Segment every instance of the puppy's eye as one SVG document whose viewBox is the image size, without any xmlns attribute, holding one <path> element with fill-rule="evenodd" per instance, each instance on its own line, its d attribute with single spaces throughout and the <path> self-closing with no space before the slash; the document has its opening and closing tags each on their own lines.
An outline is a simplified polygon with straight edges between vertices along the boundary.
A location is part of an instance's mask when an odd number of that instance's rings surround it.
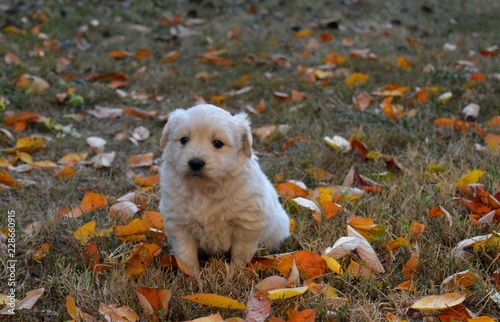
<svg viewBox="0 0 500 322">
<path fill-rule="evenodd" d="M 187 137 L 183 137 L 180 139 L 180 143 L 183 145 L 187 144 L 189 142 L 189 138 Z"/>
<path fill-rule="evenodd" d="M 224 145 L 224 143 L 222 141 L 218 140 L 214 140 L 212 143 L 215 148 L 218 149 L 222 148 Z"/>
</svg>

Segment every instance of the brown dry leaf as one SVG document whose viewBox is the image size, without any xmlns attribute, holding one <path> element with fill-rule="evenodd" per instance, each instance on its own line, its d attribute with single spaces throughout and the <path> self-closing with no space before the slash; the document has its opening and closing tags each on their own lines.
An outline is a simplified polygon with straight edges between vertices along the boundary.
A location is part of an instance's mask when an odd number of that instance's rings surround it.
<svg viewBox="0 0 500 322">
<path fill-rule="evenodd" d="M 139 208 L 135 203 L 128 201 L 122 201 L 113 205 L 109 208 L 110 214 L 112 218 L 121 220 L 127 222 L 131 220 L 134 216 L 140 209 Z"/>
<path fill-rule="evenodd" d="M 161 58 L 160 57 L 160 62 L 163 63 L 169 63 L 174 61 L 180 57 L 180 52 L 176 50 L 175 50 L 168 53 Z"/>
<path fill-rule="evenodd" d="M 459 272 L 445 278 L 441 284 L 441 288 L 447 290 L 451 290 L 455 288 L 460 287 L 465 288 L 474 285 L 478 277 L 476 274 L 469 270 Z"/>
<path fill-rule="evenodd" d="M 284 287 L 287 283 L 287 279 L 281 276 L 274 275 L 266 278 L 255 285 L 255 289 L 262 292 L 280 288 Z"/>
<path fill-rule="evenodd" d="M 366 263 L 367 267 L 376 273 L 384 273 L 385 270 L 380 261 L 375 251 L 366 239 L 353 228 L 348 225 L 347 228 L 348 233 L 348 237 L 353 237 L 359 239 L 359 243 L 356 250 L 361 259 Z"/>
<path fill-rule="evenodd" d="M 321 211 L 317 204 L 310 200 L 302 197 L 298 197 L 293 199 L 294 202 L 301 206 L 309 209 L 312 210 L 312 215 L 316 222 L 319 224 L 321 223 Z"/>
<path fill-rule="evenodd" d="M 296 142 L 301 141 L 308 140 L 308 137 L 306 136 L 301 136 L 293 138 L 292 138 L 286 141 L 283 145 L 281 149 L 281 152 L 283 152 L 287 150 L 290 146 Z"/>
<path fill-rule="evenodd" d="M 199 293 L 191 295 L 185 296 L 184 295 L 183 299 L 200 304 L 215 307 L 227 309 L 244 310 L 248 309 L 246 305 L 235 300 L 227 297 L 215 294 Z"/>
<path fill-rule="evenodd" d="M 142 59 L 147 59 L 151 58 L 152 54 L 150 50 L 142 48 L 135 53 L 134 58 L 135 59 L 137 60 Z"/>
<path fill-rule="evenodd" d="M 98 273 L 106 270 L 108 267 L 102 264 L 101 256 L 96 241 L 91 241 L 93 242 L 88 243 L 85 247 L 81 254 L 83 258 L 84 262 L 87 267 L 88 268 L 95 273 Z"/>
<path fill-rule="evenodd" d="M 35 250 L 33 254 L 32 255 L 32 259 L 38 261 L 42 260 L 44 258 L 47 256 L 50 249 L 50 244 L 46 243 L 44 243 L 39 249 Z"/>
<path fill-rule="evenodd" d="M 352 259 L 346 270 L 346 273 L 351 276 L 365 278 L 373 278 L 374 276 L 374 272 L 373 272 L 369 269 L 361 265 Z"/>
<path fill-rule="evenodd" d="M 14 64 L 15 65 L 19 65 L 21 64 L 21 60 L 19 58 L 15 53 L 11 52 L 7 52 L 4 57 L 4 62 L 8 65 Z"/>
<path fill-rule="evenodd" d="M 157 113 L 157 111 L 146 111 L 133 107 L 128 107 L 123 110 L 123 113 L 126 115 L 130 115 L 143 119 L 153 119 L 156 117 Z"/>
<path fill-rule="evenodd" d="M 139 321 L 139 317 L 130 307 L 126 306 L 118 307 L 118 305 L 113 304 L 107 305 L 109 304 L 100 303 L 99 309 L 99 313 L 104 315 L 104 320 L 109 321 L 132 322 Z"/>
<path fill-rule="evenodd" d="M 496 134 L 488 133 L 484 138 L 489 150 L 499 152 L 500 150 L 500 135 Z"/>
<path fill-rule="evenodd" d="M 171 293 L 169 290 L 156 288 L 139 287 L 136 292 L 145 316 L 157 315 L 159 310 L 162 310 L 164 315 L 168 313 L 169 306 L 169 302 L 171 298 Z"/>
<path fill-rule="evenodd" d="M 27 74 L 23 74 L 20 78 L 20 79 L 17 80 L 16 85 L 18 89 L 25 89 L 29 91 L 31 91 L 36 94 L 39 94 L 46 90 L 46 89 L 50 87 L 50 85 L 47 81 L 40 77 L 32 75 Z"/>
<path fill-rule="evenodd" d="M 439 310 L 443 310 L 460 304 L 464 301 L 466 297 L 466 293 L 460 292 L 455 292 L 451 293 L 447 293 L 442 295 L 438 295 L 428 296 L 421 299 L 413 304 L 411 308 L 422 311 Z"/>
<path fill-rule="evenodd" d="M 260 294 L 253 294 L 247 304 L 246 318 L 245 321 L 250 322 L 261 322 L 265 321 L 270 316 L 271 312 L 271 303 L 269 299 L 265 296 L 260 296 Z"/>
<path fill-rule="evenodd" d="M 41 120 L 42 116 L 41 114 L 33 112 L 24 112 L 16 113 L 12 111 L 7 111 L 4 116 L 3 121 L 6 126 L 12 127 L 18 132 L 24 131 L 27 127 L 27 123 L 37 123 Z"/>
<path fill-rule="evenodd" d="M 40 288 L 38 289 L 33 290 L 27 292 L 25 298 L 19 302 L 15 303 L 15 309 L 17 310 L 26 309 L 30 310 L 35 305 L 38 300 L 43 294 L 45 289 L 44 288 Z M 5 306 L 1 311 L 0 309 L 0 315 L 12 315 L 10 311 L 13 309 L 9 306 Z"/>
<path fill-rule="evenodd" d="M 440 322 L 466 322 L 473 321 L 470 311 L 462 304 L 458 305 L 457 305 L 452 308 L 448 308 L 443 311 L 436 316 L 438 317 Z"/>
<path fill-rule="evenodd" d="M 352 99 L 355 109 L 360 111 L 363 112 L 369 107 L 371 101 L 371 97 L 367 92 L 362 90 L 355 94 Z"/>
<path fill-rule="evenodd" d="M 303 170 L 315 180 L 320 181 L 328 181 L 332 179 L 333 179 L 334 175 L 331 173 L 325 170 L 318 168 L 306 168 Z"/>
</svg>

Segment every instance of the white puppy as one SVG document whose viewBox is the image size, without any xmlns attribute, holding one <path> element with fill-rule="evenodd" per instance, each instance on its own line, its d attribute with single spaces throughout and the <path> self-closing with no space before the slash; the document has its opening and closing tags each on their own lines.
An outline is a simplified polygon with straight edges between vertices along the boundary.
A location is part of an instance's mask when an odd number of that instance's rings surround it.
<svg viewBox="0 0 500 322">
<path fill-rule="evenodd" d="M 289 219 L 279 202 L 275 189 L 260 168 L 252 151 L 252 139 L 249 122 L 245 113 L 234 115 L 214 105 L 202 104 L 186 110 L 178 109 L 172 112 L 163 130 L 160 144 L 163 151 L 163 162 L 160 169 L 160 182 L 161 192 L 160 211 L 163 215 L 166 234 L 174 255 L 186 263 L 195 273 L 199 272 L 198 250 L 202 250 L 208 255 L 225 254 L 230 253 L 232 264 L 245 264 L 251 259 L 259 245 L 263 245 L 270 249 L 276 249 L 284 238 L 289 236 Z"/>
</svg>

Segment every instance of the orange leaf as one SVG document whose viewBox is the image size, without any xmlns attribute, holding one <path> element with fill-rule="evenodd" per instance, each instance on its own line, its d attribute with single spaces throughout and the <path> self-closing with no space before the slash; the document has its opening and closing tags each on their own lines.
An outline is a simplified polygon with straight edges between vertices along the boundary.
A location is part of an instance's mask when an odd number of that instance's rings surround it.
<svg viewBox="0 0 500 322">
<path fill-rule="evenodd" d="M 22 186 L 19 182 L 6 173 L 4 172 L 0 172 L 0 184 L 2 184 L 15 188 L 21 188 Z"/>
<path fill-rule="evenodd" d="M 123 114 L 130 115 L 140 118 L 145 119 L 154 119 L 157 112 L 155 111 L 148 112 L 150 111 L 144 111 L 137 108 L 131 107 L 127 108 L 126 107 L 123 111 Z"/>
<path fill-rule="evenodd" d="M 154 257 L 158 256 L 161 250 L 160 246 L 153 244 L 141 244 L 136 246 L 134 254 L 129 258 L 124 274 L 125 279 L 126 278 L 137 275 L 143 274 L 147 269 Z"/>
<path fill-rule="evenodd" d="M 415 292 L 416 291 L 416 287 L 413 283 L 411 279 L 410 279 L 401 283 L 394 288 L 396 290 L 407 290 L 411 292 Z"/>
<path fill-rule="evenodd" d="M 144 211 L 143 219 L 145 216 L 149 222 L 151 226 L 151 227 L 163 230 L 164 228 L 164 226 L 163 217 L 161 213 L 154 211 Z"/>
<path fill-rule="evenodd" d="M 415 100 L 419 103 L 424 103 L 428 100 L 429 96 L 429 95 L 427 91 L 423 89 L 420 89 L 416 91 L 414 95 Z"/>
<path fill-rule="evenodd" d="M 172 51 L 163 56 L 160 60 L 160 62 L 165 63 L 173 62 L 174 61 L 179 58 L 180 54 L 180 52 L 175 50 L 176 51 Z"/>
<path fill-rule="evenodd" d="M 145 58 L 151 58 L 152 54 L 150 50 L 146 49 L 140 49 L 135 53 L 134 58 L 134 59 L 138 59 L 137 60 Z"/>
<path fill-rule="evenodd" d="M 107 206 L 107 201 L 105 195 L 98 194 L 93 192 L 90 192 L 85 195 L 80 204 L 79 207 L 75 208 L 65 215 L 65 217 L 71 217 L 76 218 L 81 216 L 81 215 L 89 213 L 93 211 Z"/>
<path fill-rule="evenodd" d="M 301 101 L 305 98 L 306 94 L 304 92 L 300 92 L 295 90 L 291 90 L 291 92 L 290 97 L 293 102 L 296 102 Z"/>
<path fill-rule="evenodd" d="M 156 314 L 158 310 L 163 310 L 163 314 L 167 314 L 169 306 L 169 302 L 171 298 L 171 293 L 169 290 L 163 289 L 143 287 L 139 287 L 136 292 L 136 293 L 139 298 L 140 303 L 146 316 Z"/>
<path fill-rule="evenodd" d="M 387 244 L 386 248 L 391 252 L 396 252 L 399 248 L 404 247 L 406 247 L 408 250 L 410 246 L 410 242 L 405 238 L 403 237 L 399 237 L 394 240 L 388 241 Z"/>
<path fill-rule="evenodd" d="M 452 308 L 447 308 L 436 316 L 438 317 L 440 322 L 465 322 L 472 321 L 472 317 L 470 314 L 468 309 L 462 304 L 458 305 L 457 305 Z"/>
<path fill-rule="evenodd" d="M 214 56 L 209 54 L 205 54 L 200 56 L 200 60 L 208 64 L 223 66 L 234 66 L 235 64 L 235 62 L 231 60 L 219 57 Z"/>
<path fill-rule="evenodd" d="M 459 272 L 445 278 L 441 284 L 441 288 L 452 289 L 457 287 L 461 287 L 465 288 L 474 285 L 478 277 L 476 274 L 469 270 Z"/>
<path fill-rule="evenodd" d="M 419 265 L 420 259 L 420 253 L 417 249 L 411 256 L 408 261 L 404 265 L 402 270 L 402 274 L 405 279 L 406 280 L 410 280 L 414 275 Z"/>
<path fill-rule="evenodd" d="M 299 312 L 295 310 L 291 309 L 289 309 L 288 314 L 288 321 L 291 322 L 314 322 L 316 317 L 316 309 L 307 309 Z"/>
<path fill-rule="evenodd" d="M 147 177 L 136 176 L 133 178 L 135 183 L 141 186 L 146 186 L 148 187 L 157 186 L 159 183 L 160 178 L 159 175 L 155 175 Z"/>
<path fill-rule="evenodd" d="M 487 145 L 490 150 L 500 150 L 500 135 L 488 133 L 485 137 L 484 139 Z"/>
<path fill-rule="evenodd" d="M 397 120 L 402 116 L 404 111 L 403 107 L 399 104 L 392 104 L 393 97 L 392 96 L 384 99 L 380 105 L 382 111 L 387 115 L 389 119 L 393 120 Z"/>
<path fill-rule="evenodd" d="M 490 128 L 500 128 L 500 116 L 496 115 L 498 116 L 491 117 L 493 118 L 489 121 L 488 120 L 487 127 Z"/>
<path fill-rule="evenodd" d="M 286 102 L 290 100 L 290 95 L 286 93 L 280 92 L 273 92 L 273 96 L 278 100 L 282 102 Z"/>
<path fill-rule="evenodd" d="M 483 215 L 487 214 L 492 211 L 491 210 L 490 208 L 484 205 L 482 205 L 473 201 L 461 198 L 454 198 L 454 200 L 455 200 L 467 208 L 467 209 L 475 214 L 479 215 Z"/>
<path fill-rule="evenodd" d="M 452 223 L 452 218 L 450 213 L 441 206 L 439 205 L 437 205 L 430 210 L 429 215 L 430 218 L 435 218 L 443 216 L 447 216 L 446 217 L 450 224 L 451 227 Z"/>
<path fill-rule="evenodd" d="M 101 302 L 99 308 L 99 313 L 103 315 L 106 321 L 139 321 L 139 317 L 130 307 L 126 306 L 118 307 L 117 305 L 113 304 L 108 305 Z"/>
<path fill-rule="evenodd" d="M 136 167 L 151 166 L 153 163 L 153 153 L 147 153 L 145 154 L 133 155 L 129 157 L 128 162 L 129 167 Z"/>
<path fill-rule="evenodd" d="M 322 42 L 328 42 L 332 41 L 333 37 L 331 33 L 320 33 L 319 36 Z"/>
<path fill-rule="evenodd" d="M 329 219 L 335 216 L 337 212 L 344 209 L 342 206 L 332 201 L 327 201 L 322 204 L 326 220 L 327 219 Z"/>
<path fill-rule="evenodd" d="M 64 166 L 62 169 L 55 174 L 55 178 L 60 179 L 66 179 L 72 177 L 76 172 L 76 170 L 68 166 Z"/>
<path fill-rule="evenodd" d="M 150 223 L 147 218 L 137 218 L 133 220 L 127 225 L 119 228 L 120 229 L 115 229 L 115 234 L 119 237 L 123 237 L 131 235 L 144 234 L 148 232 L 151 227 Z"/>
<path fill-rule="evenodd" d="M 278 184 L 277 187 L 278 193 L 281 198 L 287 198 L 292 199 L 298 197 L 306 197 L 307 195 L 307 191 L 301 187 L 293 183 L 289 182 L 287 183 Z"/>
<path fill-rule="evenodd" d="M 289 148 L 293 143 L 300 141 L 308 140 L 308 137 L 306 136 L 300 136 L 298 137 L 292 138 L 286 141 L 283 145 L 281 149 L 281 152 L 283 152 Z"/>
<path fill-rule="evenodd" d="M 406 68 L 408 68 L 412 66 L 411 62 L 406 58 L 402 56 L 401 56 L 397 58 L 397 67 Z"/>
<path fill-rule="evenodd" d="M 366 159 L 369 152 L 369 151 L 365 144 L 360 141 L 356 139 L 352 139 L 352 137 L 349 141 L 352 149 L 358 151 L 364 160 L 365 159 Z"/>
<path fill-rule="evenodd" d="M 327 181 L 333 179 L 333 174 L 329 172 L 319 168 L 307 168 L 303 170 L 315 180 L 320 181 Z"/>
<path fill-rule="evenodd" d="M 315 278 L 320 276 L 328 272 L 328 267 L 326 262 L 324 258 L 317 254 L 309 251 L 302 250 L 292 254 L 292 258 L 295 260 L 297 268 L 301 273 L 305 275 L 304 278 Z"/>
<path fill-rule="evenodd" d="M 301 38 L 309 36 L 312 36 L 314 33 L 315 32 L 311 29 L 303 29 L 293 34 L 293 38 Z"/>
<path fill-rule="evenodd" d="M 415 241 L 415 240 L 419 240 L 420 236 L 424 231 L 425 229 L 425 225 L 417 222 L 412 222 L 410 228 L 410 233 L 409 231 L 410 236 L 410 240 Z"/>
<path fill-rule="evenodd" d="M 121 50 L 115 50 L 108 53 L 108 57 L 111 58 L 121 59 L 126 58 L 131 56 L 131 54 L 125 51 Z"/>
<path fill-rule="evenodd" d="M 351 261 L 346 270 L 346 271 L 350 276 L 359 277 L 371 278 L 375 275 L 372 271 L 367 268 L 362 266 L 358 263 L 353 260 L 351 260 Z"/>
<path fill-rule="evenodd" d="M 86 266 L 95 273 L 98 273 L 106 270 L 108 267 L 104 265 L 102 265 L 101 256 L 96 241 L 92 241 L 86 245 L 84 249 L 81 253 Z"/>
</svg>

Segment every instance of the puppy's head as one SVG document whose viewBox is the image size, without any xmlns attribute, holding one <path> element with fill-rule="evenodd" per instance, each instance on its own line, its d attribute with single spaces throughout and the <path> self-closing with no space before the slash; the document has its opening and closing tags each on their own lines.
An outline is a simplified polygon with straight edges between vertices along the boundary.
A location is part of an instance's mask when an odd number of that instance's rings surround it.
<svg viewBox="0 0 500 322">
<path fill-rule="evenodd" d="M 195 106 L 187 110 L 177 109 L 171 113 L 163 130 L 160 144 L 163 151 L 163 156 L 169 167 L 187 180 L 192 180 L 198 183 L 209 182 L 219 182 L 229 175 L 234 175 L 240 170 L 241 166 L 252 157 L 252 138 L 250 130 L 250 124 L 245 113 L 240 113 L 233 116 L 228 112 L 214 105 L 204 104 Z"/>
</svg>

